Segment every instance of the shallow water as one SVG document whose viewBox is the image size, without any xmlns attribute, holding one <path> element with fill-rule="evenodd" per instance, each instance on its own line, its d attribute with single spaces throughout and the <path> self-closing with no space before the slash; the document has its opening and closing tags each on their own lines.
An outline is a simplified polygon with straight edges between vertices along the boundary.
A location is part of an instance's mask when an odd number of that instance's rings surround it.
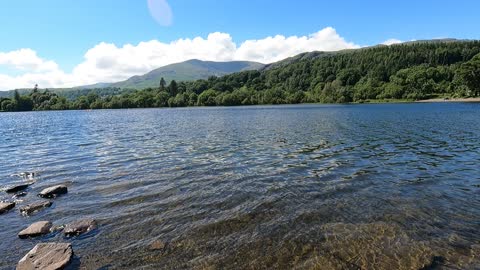
<svg viewBox="0 0 480 270">
<path fill-rule="evenodd" d="M 18 208 L 0 217 L 0 269 L 11 269 L 36 243 L 48 241 L 72 242 L 76 257 L 71 268 L 94 269 L 270 269 L 274 268 L 321 269 L 478 269 L 480 263 L 480 104 L 432 104 L 320 105 L 247 107 L 6 113 L 0 113 L 0 187 L 20 179 L 11 174 L 27 171 L 37 172 L 36 182 L 19 206 L 39 199 L 35 196 L 42 188 L 55 184 L 68 184 L 69 193 L 54 200 L 53 207 L 29 217 L 19 216 Z M 82 218 L 95 218 L 100 227 L 86 235 L 71 239 L 55 234 L 32 240 L 19 240 L 15 234 L 34 221 L 47 220 L 59 225 Z M 166 245 L 162 250 L 150 250 L 150 244 L 159 239 Z M 3 191 L 0 199 L 10 199 Z"/>
</svg>

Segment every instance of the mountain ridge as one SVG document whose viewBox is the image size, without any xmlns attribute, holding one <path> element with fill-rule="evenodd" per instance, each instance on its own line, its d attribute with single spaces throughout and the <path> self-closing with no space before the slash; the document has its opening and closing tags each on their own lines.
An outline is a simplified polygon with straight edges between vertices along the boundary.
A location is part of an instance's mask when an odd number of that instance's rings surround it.
<svg viewBox="0 0 480 270">
<path fill-rule="evenodd" d="M 108 87 L 129 88 L 141 89 L 151 87 L 157 87 L 162 76 L 168 84 L 171 80 L 181 81 L 192 81 L 200 79 L 206 79 L 211 76 L 219 77 L 233 73 L 250 70 L 258 70 L 264 67 L 265 65 L 261 63 L 249 61 L 228 61 L 224 62 L 206 61 L 195 59 L 191 59 L 186 61 L 167 65 L 153 70 L 143 75 L 137 75 L 123 81 L 109 84 Z"/>
</svg>

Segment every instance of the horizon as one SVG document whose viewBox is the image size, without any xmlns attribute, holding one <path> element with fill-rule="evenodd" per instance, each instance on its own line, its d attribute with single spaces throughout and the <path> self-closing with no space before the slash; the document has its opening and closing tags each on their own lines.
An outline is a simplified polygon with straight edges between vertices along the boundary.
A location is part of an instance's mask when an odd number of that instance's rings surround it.
<svg viewBox="0 0 480 270">
<path fill-rule="evenodd" d="M 83 1 L 79 3 L 63 3 L 59 0 L 52 0 L 41 3 L 29 0 L 5 4 L 0 10 L 0 23 L 10 26 L 1 34 L 4 41 L 0 46 L 0 91 L 29 88 L 36 84 L 41 88 L 69 88 L 100 83 L 111 83 L 125 80 L 133 76 L 142 75 L 157 68 L 194 59 L 217 62 L 248 61 L 270 64 L 305 52 L 316 51 L 335 51 L 360 48 L 382 44 L 389 45 L 409 41 L 451 38 L 475 40 L 479 38 L 474 27 L 480 22 L 474 11 L 479 4 L 461 0 L 453 6 L 445 5 L 441 2 L 427 1 L 416 3 L 409 1 L 397 3 L 394 9 L 375 1 L 365 1 L 361 3 L 347 3 L 341 0 L 337 3 L 302 1 L 291 3 L 266 0 L 259 3 L 248 1 L 239 2 L 229 1 L 219 4 L 212 0 L 207 0 L 190 3 L 186 1 L 146 0 L 133 3 L 126 1 Z M 440 15 L 450 15 L 448 24 Z M 341 17 L 335 12 L 325 12 L 325 9 L 340 11 Z M 71 32 L 78 33 L 72 38 Z M 413 12 L 407 12 L 411 8 Z"/>
</svg>

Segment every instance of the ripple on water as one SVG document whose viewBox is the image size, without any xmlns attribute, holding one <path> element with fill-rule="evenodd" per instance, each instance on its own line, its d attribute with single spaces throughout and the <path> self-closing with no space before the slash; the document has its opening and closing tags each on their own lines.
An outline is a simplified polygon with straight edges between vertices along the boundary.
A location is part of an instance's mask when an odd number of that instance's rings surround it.
<svg viewBox="0 0 480 270">
<path fill-rule="evenodd" d="M 143 269 L 422 269 L 474 269 L 479 266 L 480 166 L 480 104 L 407 104 L 369 105 L 339 105 L 269 106 L 259 107 L 46 112 L 0 114 L 0 185 L 4 186 L 19 180 L 9 175 L 25 171 L 37 171 L 36 183 L 28 189 L 19 206 L 38 200 L 37 193 L 44 187 L 65 182 L 69 188 L 69 195 L 56 198 L 51 208 L 29 217 L 20 216 L 17 211 L 11 211 L 0 218 L 0 269 L 10 269 L 36 243 L 44 241 L 66 241 L 60 233 L 24 242 L 15 235 L 30 223 L 47 219 L 59 226 L 85 217 L 99 220 L 99 228 L 90 234 L 70 239 L 78 259 L 75 263 L 80 268 Z M 8 194 L 0 193 L 0 199 L 11 199 Z M 154 249 L 151 243 L 163 243 Z"/>
</svg>

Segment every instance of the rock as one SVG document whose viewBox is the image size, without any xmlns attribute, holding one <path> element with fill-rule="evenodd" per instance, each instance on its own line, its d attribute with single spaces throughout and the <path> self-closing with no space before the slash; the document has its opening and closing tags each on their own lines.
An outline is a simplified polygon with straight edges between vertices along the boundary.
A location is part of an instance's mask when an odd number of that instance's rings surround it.
<svg viewBox="0 0 480 270">
<path fill-rule="evenodd" d="M 163 250 L 165 247 L 166 246 L 164 242 L 160 240 L 155 240 L 157 241 L 154 241 L 150 244 L 149 249 L 154 251 L 157 250 Z"/>
<path fill-rule="evenodd" d="M 16 268 L 18 270 L 29 270 L 36 269 L 53 270 L 62 269 L 66 267 L 70 262 L 73 255 L 73 251 L 70 243 L 42 243 L 38 244 L 19 261 Z"/>
<path fill-rule="evenodd" d="M 31 237 L 34 237 L 50 233 L 50 228 L 52 227 L 52 223 L 48 221 L 41 221 L 34 223 L 27 228 L 23 230 L 18 234 L 19 238 L 23 239 Z"/>
<path fill-rule="evenodd" d="M 28 194 L 25 192 L 18 192 L 20 193 L 15 193 L 17 194 L 13 195 L 12 199 L 17 199 L 21 197 L 24 197 Z"/>
<path fill-rule="evenodd" d="M 45 189 L 41 191 L 38 195 L 43 198 L 54 198 L 60 195 L 65 194 L 69 191 L 65 185 L 57 185 Z"/>
<path fill-rule="evenodd" d="M 13 202 L 0 202 L 0 214 L 6 213 L 7 212 L 15 207 L 15 203 Z"/>
<path fill-rule="evenodd" d="M 64 234 L 68 237 L 80 235 L 80 234 L 88 232 L 96 228 L 96 221 L 92 219 L 85 219 L 87 220 L 82 220 L 74 222 L 71 223 L 66 225 L 64 229 Z"/>
<path fill-rule="evenodd" d="M 63 225 L 59 225 L 61 226 L 53 226 L 50 230 L 50 232 L 61 232 L 64 228 L 65 226 Z"/>
<path fill-rule="evenodd" d="M 19 174 L 19 176 L 25 179 L 33 179 L 35 175 L 35 173 L 33 172 L 23 172 Z"/>
<path fill-rule="evenodd" d="M 14 193 L 25 190 L 26 189 L 32 184 L 30 183 L 26 183 L 24 184 L 14 185 L 6 188 L 5 191 L 5 192 L 10 193 Z"/>
<path fill-rule="evenodd" d="M 28 215 L 39 211 L 52 205 L 52 202 L 48 201 L 41 201 L 43 202 L 38 202 L 27 205 L 20 208 L 20 212 L 25 215 Z"/>
</svg>

